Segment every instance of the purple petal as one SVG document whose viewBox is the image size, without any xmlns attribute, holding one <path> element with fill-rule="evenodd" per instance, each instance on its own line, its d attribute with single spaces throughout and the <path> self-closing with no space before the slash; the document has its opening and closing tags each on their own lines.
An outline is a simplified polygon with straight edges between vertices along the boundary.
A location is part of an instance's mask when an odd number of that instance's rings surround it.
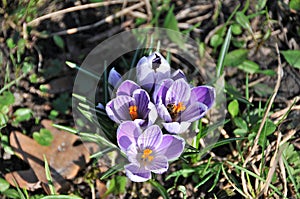
<svg viewBox="0 0 300 199">
<path fill-rule="evenodd" d="M 135 90 L 140 88 L 141 87 L 134 82 L 130 80 L 126 80 L 123 82 L 122 83 L 117 90 L 117 96 L 119 95 L 123 95 L 132 96 L 132 95 Z"/>
<path fill-rule="evenodd" d="M 138 89 L 134 91 L 132 95 L 135 100 L 135 105 L 137 106 L 138 116 L 139 114 L 140 118 L 145 119 L 147 118 L 148 114 L 150 111 L 148 107 L 149 101 L 150 103 L 150 98 L 148 94 L 145 90 L 141 89 Z"/>
<path fill-rule="evenodd" d="M 184 106 L 188 102 L 190 98 L 191 90 L 187 82 L 183 79 L 179 79 L 175 81 L 169 89 L 166 94 L 166 105 L 172 103 L 176 104 L 176 106 L 179 102 L 183 102 Z"/>
<path fill-rule="evenodd" d="M 110 101 L 113 102 L 110 104 L 109 102 L 106 106 L 106 112 L 111 119 L 113 120 L 113 118 L 117 118 L 120 122 L 115 121 L 115 122 L 120 123 L 124 121 L 132 120 L 129 113 L 129 107 L 130 105 L 135 103 L 133 98 L 128 96 L 122 95 L 121 95 Z"/>
<path fill-rule="evenodd" d="M 98 106 L 97 104 L 96 108 L 101 109 L 103 109 L 104 111 L 105 108 L 103 104 L 102 103 L 98 103 Z"/>
<path fill-rule="evenodd" d="M 175 134 L 180 134 L 186 131 L 189 127 L 191 123 L 189 122 L 180 122 L 182 123 L 175 122 L 171 122 L 169 123 L 163 123 L 164 128 L 170 133 Z"/>
<path fill-rule="evenodd" d="M 200 102 L 206 105 L 208 108 L 209 109 L 213 104 L 214 103 L 216 94 L 215 93 L 215 89 L 213 87 L 207 86 L 200 86 L 193 88 L 191 91 L 191 103 L 196 102 Z"/>
<path fill-rule="evenodd" d="M 168 90 L 174 81 L 171 79 L 166 79 L 162 81 L 160 83 L 156 83 L 155 86 L 155 88 L 153 94 L 153 99 L 155 104 L 161 103 L 165 104 L 165 102 L 166 94 Z"/>
<path fill-rule="evenodd" d="M 114 69 L 116 68 L 112 68 L 109 73 L 108 79 L 108 83 L 114 87 L 115 88 L 116 88 L 118 84 L 122 79 L 121 75 Z"/>
<path fill-rule="evenodd" d="M 136 145 L 138 137 L 142 134 L 142 132 L 140 128 L 135 122 L 131 121 L 127 121 L 122 123 L 121 123 L 117 131 L 117 140 L 118 144 L 122 151 L 126 151 L 128 147 L 132 144 L 134 144 Z"/>
<path fill-rule="evenodd" d="M 151 177 L 151 172 L 147 170 L 141 168 L 133 164 L 129 164 L 124 166 L 127 177 L 131 180 L 135 182 L 144 182 L 150 179 Z"/>
<path fill-rule="evenodd" d="M 183 151 L 184 149 L 185 143 L 184 139 L 178 136 L 170 135 L 164 135 L 163 138 L 162 142 L 159 148 L 157 148 L 157 153 L 158 153 L 167 157 L 168 160 L 171 160 L 179 157 Z"/>
<path fill-rule="evenodd" d="M 135 119 L 134 122 L 143 129 L 146 125 L 147 128 L 148 123 L 146 123 L 146 120 L 142 119 Z"/>
<path fill-rule="evenodd" d="M 172 78 L 175 82 L 175 80 L 183 78 L 186 82 L 187 81 L 186 77 L 183 71 L 179 69 L 175 71 L 172 75 Z"/>
<path fill-rule="evenodd" d="M 154 104 L 150 102 L 148 105 L 148 107 L 150 110 L 149 114 L 148 115 L 148 126 L 153 125 L 156 120 L 158 115 L 157 112 L 156 108 Z"/>
<path fill-rule="evenodd" d="M 170 114 L 165 106 L 166 105 L 164 105 L 161 103 L 157 105 L 157 110 L 158 114 L 163 120 L 167 122 L 171 122 L 172 120 L 171 116 L 170 115 Z"/>
<path fill-rule="evenodd" d="M 198 102 L 194 102 L 193 104 L 187 107 L 185 111 L 183 111 L 179 118 L 179 121 L 193 122 L 199 119 L 204 116 L 207 111 L 207 106 L 205 104 Z"/>
<path fill-rule="evenodd" d="M 160 144 L 162 140 L 162 133 L 160 127 L 156 125 L 151 125 L 153 126 L 148 127 L 139 137 L 137 141 L 138 145 L 141 150 L 148 148 L 152 150 L 156 149 Z"/>
<path fill-rule="evenodd" d="M 134 100 L 132 97 L 126 96 L 119 96 L 107 103 L 106 107 L 106 111 L 108 115 L 111 119 L 117 123 L 122 123 L 120 122 L 125 121 L 132 120 L 129 113 L 129 108 L 130 104 L 134 104 Z"/>
<path fill-rule="evenodd" d="M 156 81 L 159 81 L 165 79 L 170 78 L 170 73 L 171 69 L 169 64 L 165 58 L 158 52 L 155 52 L 149 56 L 148 59 L 152 64 L 152 69 L 155 69 L 156 73 Z M 159 64 L 157 64 L 156 60 L 158 60 L 159 58 Z"/>
<path fill-rule="evenodd" d="M 167 171 L 169 166 L 168 163 L 168 159 L 164 156 L 159 156 L 155 155 L 153 160 L 148 164 L 147 164 L 145 168 L 155 173 L 160 174 L 161 174 Z"/>
<path fill-rule="evenodd" d="M 138 157 L 138 153 L 136 144 L 134 143 L 133 143 L 127 148 L 126 153 L 127 157 L 129 161 L 130 162 L 138 166 L 139 167 L 140 167 L 140 163 L 138 158 L 142 158 L 140 157 Z"/>
<path fill-rule="evenodd" d="M 154 77 L 154 71 L 152 68 L 151 64 L 146 57 L 144 57 L 139 60 L 139 61 L 136 68 L 137 72 L 137 80 L 138 84 L 142 86 L 144 88 L 149 91 L 152 89 L 155 80 Z"/>
</svg>

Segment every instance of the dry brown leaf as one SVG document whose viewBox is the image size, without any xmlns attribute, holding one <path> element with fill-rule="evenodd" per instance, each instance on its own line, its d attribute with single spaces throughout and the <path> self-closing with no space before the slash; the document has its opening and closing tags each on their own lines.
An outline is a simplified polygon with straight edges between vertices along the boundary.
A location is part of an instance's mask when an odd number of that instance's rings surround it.
<svg viewBox="0 0 300 199">
<path fill-rule="evenodd" d="M 99 197 L 102 198 L 106 192 L 107 190 L 107 188 L 105 184 L 98 179 L 96 179 L 96 186 L 98 193 Z M 106 196 L 105 198 L 107 198 Z"/>
<path fill-rule="evenodd" d="M 51 120 L 42 120 L 42 125 L 51 132 L 54 138 L 50 146 L 42 146 L 28 136 L 16 131 L 12 132 L 10 136 L 10 143 L 16 154 L 23 160 L 29 164 L 38 181 L 37 182 L 41 182 L 41 184 L 47 193 L 49 193 L 48 187 L 48 183 L 45 172 L 43 154 L 46 157 L 49 165 L 53 181 L 55 187 L 58 192 L 64 192 L 69 189 L 69 184 L 65 179 L 73 179 L 81 168 L 88 162 L 90 153 L 87 147 L 95 151 L 97 147 L 94 143 L 74 145 L 75 141 L 80 141 L 79 137 L 64 131 L 61 131 L 53 127 Z M 14 178 L 20 187 L 32 190 L 35 186 L 30 183 L 35 183 L 33 178 L 29 183 L 28 175 L 24 175 L 24 171 L 18 171 L 16 172 L 8 173 L 5 177 L 13 186 L 14 184 L 13 180 Z"/>
</svg>

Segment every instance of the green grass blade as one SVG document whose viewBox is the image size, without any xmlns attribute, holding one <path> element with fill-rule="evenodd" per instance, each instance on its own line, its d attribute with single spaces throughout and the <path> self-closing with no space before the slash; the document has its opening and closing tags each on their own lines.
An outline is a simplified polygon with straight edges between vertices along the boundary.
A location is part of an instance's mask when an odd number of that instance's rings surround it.
<svg viewBox="0 0 300 199">
<path fill-rule="evenodd" d="M 166 190 L 161 184 L 154 180 L 149 180 L 148 182 L 159 192 L 164 199 L 169 199 L 169 198 L 168 194 Z"/>
<path fill-rule="evenodd" d="M 251 176 L 258 179 L 263 182 L 266 182 L 266 180 L 254 173 L 253 172 L 246 169 L 231 162 L 227 161 L 225 161 L 229 164 L 237 169 L 238 169 L 245 172 L 246 173 Z M 283 195 L 278 188 L 271 184 L 270 183 L 270 188 L 271 188 L 278 194 L 282 197 L 283 197 Z"/>
<path fill-rule="evenodd" d="M 298 189 L 297 188 L 297 183 L 295 177 L 294 179 L 294 175 L 293 175 L 289 165 L 284 155 L 282 155 L 282 159 L 284 163 L 286 169 L 290 179 L 295 189 L 295 191 L 298 199 L 299 197 L 300 199 L 300 193 Z"/>
<path fill-rule="evenodd" d="M 231 32 L 231 26 L 230 26 L 227 32 L 225 40 L 222 46 L 221 51 L 217 62 L 217 66 L 216 69 L 217 67 L 216 75 L 218 79 L 223 73 L 224 67 L 224 62 L 226 54 L 228 51 L 230 45 L 231 35 L 232 37 Z"/>
<path fill-rule="evenodd" d="M 51 194 L 54 195 L 56 194 L 55 188 L 53 182 L 50 170 L 49 165 L 48 163 L 45 155 L 43 155 L 44 161 L 45 172 L 46 174 L 46 178 L 48 182 L 49 189 Z"/>
<path fill-rule="evenodd" d="M 101 180 L 103 180 L 109 177 L 122 170 L 124 166 L 123 164 L 118 164 L 112 167 L 104 173 L 100 179 Z"/>
</svg>

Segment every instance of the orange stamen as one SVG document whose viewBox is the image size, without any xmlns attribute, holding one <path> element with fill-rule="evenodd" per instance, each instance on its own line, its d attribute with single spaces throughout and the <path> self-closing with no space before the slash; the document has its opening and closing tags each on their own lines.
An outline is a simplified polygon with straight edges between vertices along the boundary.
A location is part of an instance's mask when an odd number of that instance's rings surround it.
<svg viewBox="0 0 300 199">
<path fill-rule="evenodd" d="M 176 105 L 174 106 L 172 111 L 175 113 L 178 113 L 184 111 L 186 109 L 185 104 L 184 106 L 182 102 L 179 102 L 178 105 Z"/>
<path fill-rule="evenodd" d="M 143 152 L 142 158 L 145 159 L 149 159 L 147 160 L 152 161 L 154 157 L 149 155 L 153 152 L 152 151 L 151 149 L 145 149 Z"/>
<path fill-rule="evenodd" d="M 130 106 L 129 109 L 129 113 L 132 120 L 134 120 L 138 118 L 138 115 L 137 108 L 138 110 L 137 106 Z"/>
</svg>

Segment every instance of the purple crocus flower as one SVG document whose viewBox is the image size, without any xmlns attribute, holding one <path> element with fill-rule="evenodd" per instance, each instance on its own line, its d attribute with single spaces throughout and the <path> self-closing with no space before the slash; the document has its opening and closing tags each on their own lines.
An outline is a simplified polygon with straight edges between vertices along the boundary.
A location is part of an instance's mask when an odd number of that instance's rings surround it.
<svg viewBox="0 0 300 199">
<path fill-rule="evenodd" d="M 154 104 L 150 101 L 150 97 L 146 91 L 142 89 L 134 82 L 130 80 L 126 80 L 121 84 L 117 90 L 116 94 L 116 98 L 113 99 L 107 103 L 106 107 L 106 111 L 109 117 L 114 121 L 120 125 L 123 121 L 134 121 L 142 127 L 150 126 L 154 123 L 157 117 L 157 112 Z"/>
<path fill-rule="evenodd" d="M 121 74 L 116 71 L 114 67 L 110 70 L 108 78 L 108 83 L 115 88 L 119 85 L 122 80 L 122 78 Z"/>
<path fill-rule="evenodd" d="M 147 57 L 142 57 L 139 61 L 136 68 L 137 74 L 137 80 L 138 84 L 148 91 L 152 91 L 151 90 L 155 84 L 164 79 L 169 78 L 170 78 L 170 71 L 171 69 L 169 64 L 159 52 L 154 52 L 154 53 Z"/>
<path fill-rule="evenodd" d="M 158 174 L 161 174 L 167 171 L 169 166 L 168 161 L 179 157 L 183 151 L 185 145 L 185 141 L 178 136 L 172 135 L 163 135 L 161 130 L 158 125 L 153 125 L 149 127 L 143 132 L 139 126 L 135 122 L 129 121 L 121 124 L 118 129 L 117 134 L 117 138 L 118 144 L 120 148 L 126 155 L 130 163 L 125 166 L 125 170 L 127 177 L 136 182 L 143 182 L 149 180 L 151 177 L 151 172 Z"/>
<path fill-rule="evenodd" d="M 163 80 L 159 85 L 156 85 L 156 88 L 153 94 L 153 98 L 157 108 L 158 114 L 165 122 L 163 122 L 163 126 L 169 133 L 173 133 L 178 134 L 183 132 L 187 130 L 191 123 L 199 119 L 205 115 L 209 108 L 211 108 L 214 102 L 215 98 L 215 91 L 213 87 L 207 86 L 201 86 L 190 88 L 190 85 L 182 77 L 176 80 L 168 79 Z"/>
</svg>

